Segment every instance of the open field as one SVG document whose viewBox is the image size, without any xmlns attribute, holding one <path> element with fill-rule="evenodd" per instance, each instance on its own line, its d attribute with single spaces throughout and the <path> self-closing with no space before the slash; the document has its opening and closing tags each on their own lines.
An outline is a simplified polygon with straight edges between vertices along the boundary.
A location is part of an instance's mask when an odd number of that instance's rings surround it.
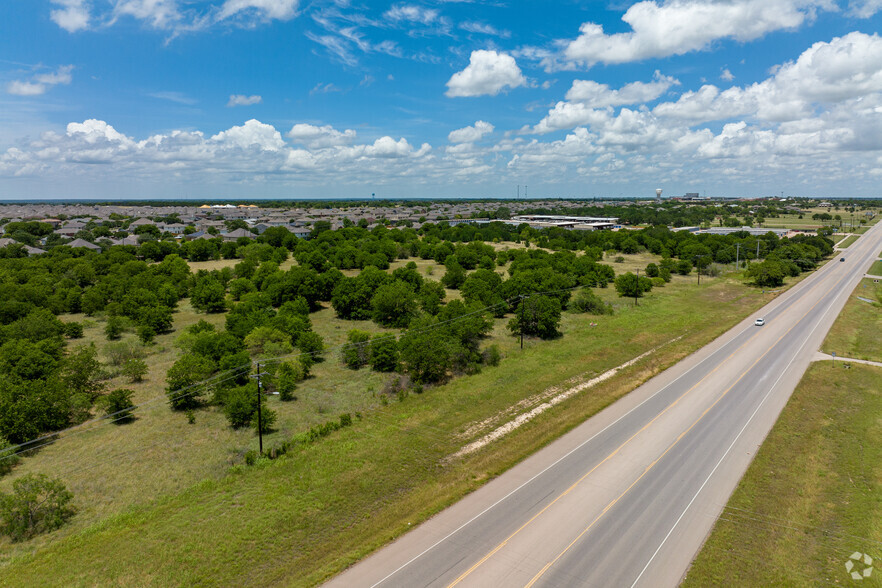
<svg viewBox="0 0 882 588">
<path fill-rule="evenodd" d="M 830 236 L 830 237 L 834 242 L 834 244 L 837 244 L 848 236 L 848 234 L 841 233 L 837 233 Z"/>
<path fill-rule="evenodd" d="M 872 279 L 864 278 L 856 287 L 823 344 L 821 350 L 828 354 L 835 352 L 836 356 L 877 361 L 882 361 L 882 308 L 858 299 L 858 296 L 872 300 L 876 299 L 875 292 L 879 284 L 875 284 Z"/>
<path fill-rule="evenodd" d="M 684 586 L 768 586 L 849 585 L 853 582 L 844 564 L 853 552 L 869 553 L 877 562 L 882 556 L 882 438 L 882 392 L 878 389 L 882 368 L 853 364 L 849 370 L 820 361 L 810 367 L 724 510 L 713 531 L 685 579 Z M 877 564 L 872 577 L 858 584 L 867 586 L 882 586 L 882 575 Z M 843 327 L 837 323 L 833 331 Z"/>
<path fill-rule="evenodd" d="M 878 260 L 873 263 L 868 272 L 871 275 L 878 275 L 876 276 L 882 275 L 882 260 Z"/>
<path fill-rule="evenodd" d="M 199 410 L 195 426 L 169 411 L 163 402 L 129 426 L 109 426 L 63 440 L 23 464 L 14 475 L 51 466 L 74 492 L 81 511 L 65 529 L 23 545 L 3 544 L 3 584 L 178 584 L 207 583 L 260 585 L 281 581 L 312 585 L 480 485 L 700 346 L 773 297 L 725 277 L 703 280 L 700 288 L 687 276 L 649 294 L 638 307 L 617 297 L 612 287 L 596 291 L 617 306 L 616 316 L 563 315 L 562 338 L 545 342 L 528 340 L 522 352 L 499 319 L 488 343 L 498 343 L 505 357 L 500 365 L 384 406 L 376 392 L 382 383 L 374 373 L 345 371 L 333 357 L 315 367 L 316 378 L 298 388 L 299 400 L 284 406 L 274 398 L 269 401 L 283 424 L 275 440 L 346 411 L 362 410 L 365 418 L 325 439 L 299 449 L 277 461 L 250 468 L 236 466 L 243 451 L 257 446 L 252 433 L 231 431 L 219 412 Z M 472 438 L 461 435 L 472 423 L 494 417 L 523 399 L 575 378 L 589 378 L 681 335 L 681 339 L 593 389 L 552 409 L 486 450 L 459 461 L 444 460 Z M 349 328 L 377 328 L 334 319 L 329 309 L 312 315 L 315 327 L 330 345 L 342 340 Z M 326 410 L 300 408 L 322 392 Z M 637 256 L 627 256 L 636 269 L 647 261 Z M 121 468 L 128 482 L 115 489 Z"/>
</svg>

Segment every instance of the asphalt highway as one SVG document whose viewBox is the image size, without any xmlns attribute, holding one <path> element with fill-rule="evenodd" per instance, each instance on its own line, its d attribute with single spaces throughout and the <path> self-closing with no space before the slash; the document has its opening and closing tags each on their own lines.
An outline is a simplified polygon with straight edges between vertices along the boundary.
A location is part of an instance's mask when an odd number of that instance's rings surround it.
<svg viewBox="0 0 882 588">
<path fill-rule="evenodd" d="M 816 272 L 704 348 L 659 375 L 530 458 L 332 580 L 328 585 L 349 587 L 496 586 L 659 586 L 677 586 L 758 448 L 778 416 L 849 295 L 882 248 L 882 222 Z M 753 325 L 759 315 L 767 320 L 764 326 Z"/>
</svg>

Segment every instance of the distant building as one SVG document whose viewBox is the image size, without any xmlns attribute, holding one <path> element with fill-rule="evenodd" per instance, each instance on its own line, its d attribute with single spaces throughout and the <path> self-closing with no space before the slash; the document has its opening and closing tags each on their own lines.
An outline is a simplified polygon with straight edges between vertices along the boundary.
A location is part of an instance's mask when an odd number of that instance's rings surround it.
<svg viewBox="0 0 882 588">
<path fill-rule="evenodd" d="M 89 242 L 82 239 L 76 239 L 66 244 L 66 245 L 72 248 L 86 248 L 95 251 L 101 251 L 101 247 Z"/>
<path fill-rule="evenodd" d="M 38 255 L 46 252 L 41 249 L 29 246 L 25 244 L 20 243 L 10 238 L 0 238 L 0 248 L 4 248 L 13 245 L 21 245 L 24 251 L 29 255 Z"/>
<path fill-rule="evenodd" d="M 770 232 L 774 233 L 779 238 L 784 237 L 789 231 L 789 229 L 775 228 L 734 227 L 715 227 L 698 231 L 698 233 L 720 235 L 726 235 L 738 232 L 746 232 L 752 235 L 757 236 L 765 235 Z"/>
<path fill-rule="evenodd" d="M 244 237 L 250 239 L 254 239 L 255 235 L 249 231 L 245 229 L 240 228 L 233 231 L 220 234 L 224 241 L 235 241 L 240 238 Z"/>
</svg>

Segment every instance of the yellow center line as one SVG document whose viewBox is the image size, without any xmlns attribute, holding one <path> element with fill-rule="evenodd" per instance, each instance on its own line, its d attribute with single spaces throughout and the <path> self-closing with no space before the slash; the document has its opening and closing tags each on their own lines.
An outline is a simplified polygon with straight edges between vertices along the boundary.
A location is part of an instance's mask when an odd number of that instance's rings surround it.
<svg viewBox="0 0 882 588">
<path fill-rule="evenodd" d="M 636 479 L 617 497 L 606 506 L 590 524 L 551 561 L 538 572 L 524 588 L 531 588 L 540 577 L 553 565 L 574 545 L 623 497 L 701 421 L 746 375 L 806 317 L 822 301 L 819 300 L 791 327 L 746 369 L 742 373 L 735 382 L 716 399 L 713 404 L 706 408 L 699 417 L 670 444 L 661 455 L 648 465 L 640 476 Z"/>
<path fill-rule="evenodd" d="M 735 350 L 714 368 L 703 377 L 695 384 L 688 389 L 669 405 L 665 409 L 660 412 L 636 432 L 602 460 L 577 480 L 568 488 L 535 514 L 516 530 L 505 539 L 448 585 L 448 588 L 452 588 L 456 586 L 482 565 L 507 544 L 512 539 L 550 508 L 562 498 L 567 495 L 580 484 L 597 469 L 616 455 L 629 443 L 637 436 L 648 428 L 668 411 L 676 405 L 687 395 L 713 374 L 724 364 L 761 333 L 757 332 Z M 529 586 L 551 566 L 553 561 L 543 568 L 537 576 L 527 585 Z M 806 294 L 819 287 L 825 280 L 822 279 L 806 291 Z M 820 303 L 820 299 L 816 304 L 811 307 L 796 324 L 797 324 Z M 605 508 L 600 516 L 602 516 L 621 497 L 619 497 Z M 793 326 L 771 347 L 773 347 L 797 325 Z M 641 476 L 642 477 L 657 462 L 653 462 Z M 758 361 L 768 353 L 768 350 L 757 360 Z M 738 378 L 740 379 L 748 372 L 745 372 Z M 629 488 L 626 492 L 634 485 L 632 484 Z M 686 433 L 685 431 L 680 438 Z M 752 365 L 747 371 L 753 367 Z M 588 530 L 587 528 L 582 534 Z"/>
</svg>

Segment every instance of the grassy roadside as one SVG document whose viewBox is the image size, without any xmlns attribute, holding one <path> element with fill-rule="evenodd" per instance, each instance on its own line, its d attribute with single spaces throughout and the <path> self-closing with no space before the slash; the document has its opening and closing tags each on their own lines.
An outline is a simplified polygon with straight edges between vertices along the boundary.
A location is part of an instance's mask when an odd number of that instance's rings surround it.
<svg viewBox="0 0 882 588">
<path fill-rule="evenodd" d="M 859 237 L 859 235 L 852 235 L 847 238 L 838 244 L 839 249 L 840 248 L 846 248 L 848 247 L 856 241 Z"/>
<path fill-rule="evenodd" d="M 138 584 L 219 584 L 260 585 L 277 583 L 311 585 L 321 581 L 508 468 L 623 395 L 639 383 L 711 340 L 751 311 L 772 298 L 724 278 L 697 287 L 690 279 L 673 283 L 643 300 L 638 308 L 623 303 L 613 317 L 564 316 L 564 337 L 550 342 L 528 342 L 523 353 L 511 341 L 502 349 L 507 357 L 500 365 L 372 411 L 353 426 L 274 462 L 252 468 L 234 468 L 231 475 L 210 479 L 58 538 L 11 559 L 3 568 L 0 585 Z M 499 442 L 461 461 L 444 460 L 470 439 L 460 435 L 472 423 L 493 417 L 519 401 L 571 379 L 596 375 L 679 335 L 686 335 L 607 382 L 558 406 Z"/>
<path fill-rule="evenodd" d="M 882 260 L 876 260 L 871 266 L 868 272 L 871 275 L 878 275 L 876 276 L 882 275 Z"/>
<path fill-rule="evenodd" d="M 854 580 L 845 571 L 845 560 L 855 551 L 869 553 L 877 562 L 882 556 L 882 434 L 882 368 L 853 364 L 845 370 L 842 363 L 818 362 L 810 366 L 730 500 L 685 579 L 684 586 L 732 585 L 754 586 L 848 584 Z M 822 345 L 822 350 L 849 357 L 882 360 L 882 310 L 855 297 L 875 285 L 866 278 L 855 289 Z M 877 564 L 874 576 L 860 585 L 882 587 L 882 575 Z"/>
<path fill-rule="evenodd" d="M 853 582 L 844 565 L 853 552 L 869 553 L 877 562 L 882 556 L 882 438 L 882 392 L 877 384 L 882 376 L 881 368 L 854 364 L 849 370 L 825 362 L 812 364 L 724 510 L 713 531 L 685 579 L 683 586 L 766 586 L 839 585 Z M 872 577 L 860 583 L 864 586 L 882 586 L 882 576 L 877 565 Z"/>
<path fill-rule="evenodd" d="M 833 352 L 840 357 L 878 361 L 882 361 L 882 310 L 876 305 L 858 299 L 858 296 L 875 301 L 875 290 L 879 285 L 874 283 L 872 279 L 864 278 L 855 288 L 821 347 L 822 351 L 829 354 Z"/>
</svg>

